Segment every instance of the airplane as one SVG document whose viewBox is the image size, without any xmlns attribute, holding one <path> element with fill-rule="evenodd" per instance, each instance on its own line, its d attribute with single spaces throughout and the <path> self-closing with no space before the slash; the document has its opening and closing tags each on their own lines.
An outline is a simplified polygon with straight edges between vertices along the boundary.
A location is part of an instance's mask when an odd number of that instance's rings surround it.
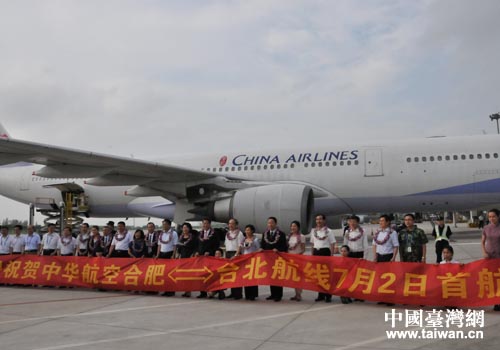
<svg viewBox="0 0 500 350">
<path fill-rule="evenodd" d="M 0 125 L 0 194 L 23 203 L 33 203 L 42 213 L 57 210 L 68 193 L 86 200 L 80 213 L 88 217 L 168 217 L 178 223 L 207 217 L 222 223 L 235 216 L 243 224 L 252 223 L 263 233 L 268 216 L 275 216 L 283 226 L 294 220 L 300 220 L 305 228 L 311 227 L 314 214 L 321 213 L 327 216 L 357 213 L 384 212 L 430 212 L 484 209 L 500 205 L 500 136 L 489 135 L 393 140 L 389 137 L 381 138 L 373 144 L 358 140 L 348 145 L 339 145 L 323 148 L 304 147 L 297 150 L 273 150 L 205 155 L 193 157 L 173 157 L 152 161 L 107 155 L 15 139 Z"/>
</svg>

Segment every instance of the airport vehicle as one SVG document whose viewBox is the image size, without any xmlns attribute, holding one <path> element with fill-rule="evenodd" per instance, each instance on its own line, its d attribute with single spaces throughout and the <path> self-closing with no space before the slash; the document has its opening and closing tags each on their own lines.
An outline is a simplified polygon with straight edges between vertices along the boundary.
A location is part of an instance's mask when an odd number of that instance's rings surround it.
<svg viewBox="0 0 500 350">
<path fill-rule="evenodd" d="M 274 150 L 207 155 L 190 158 L 166 158 L 154 162 L 95 153 L 14 139 L 1 126 L 0 131 L 0 194 L 23 203 L 32 203 L 45 214 L 57 211 L 60 201 L 70 202 L 73 215 L 92 217 L 167 217 L 179 222 L 207 217 L 224 222 L 234 215 L 242 224 L 254 223 L 259 231 L 264 229 L 267 217 L 276 216 L 280 222 L 288 223 L 297 219 L 310 227 L 314 213 L 323 213 L 328 216 L 352 213 L 422 211 L 433 212 L 487 208 L 500 204 L 500 136 L 490 135 L 393 140 L 381 138 L 375 143 L 359 142 L 320 149 L 305 147 L 295 150 Z"/>
</svg>

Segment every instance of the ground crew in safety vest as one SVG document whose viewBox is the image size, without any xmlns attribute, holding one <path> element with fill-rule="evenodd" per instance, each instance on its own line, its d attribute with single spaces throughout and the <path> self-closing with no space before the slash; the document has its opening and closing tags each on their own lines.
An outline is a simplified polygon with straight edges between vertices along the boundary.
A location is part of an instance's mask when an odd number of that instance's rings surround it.
<svg viewBox="0 0 500 350">
<path fill-rule="evenodd" d="M 445 247 L 449 246 L 449 239 L 452 234 L 452 232 L 449 226 L 445 224 L 443 217 L 438 217 L 437 222 L 433 230 L 432 235 L 435 239 L 435 244 L 437 260 L 436 262 L 439 263 L 442 261 L 442 252 Z"/>
</svg>

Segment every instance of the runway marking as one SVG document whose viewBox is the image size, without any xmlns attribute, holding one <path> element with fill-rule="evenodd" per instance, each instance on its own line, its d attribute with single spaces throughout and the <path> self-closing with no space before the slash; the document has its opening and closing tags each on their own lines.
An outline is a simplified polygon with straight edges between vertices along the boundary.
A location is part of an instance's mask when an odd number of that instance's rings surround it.
<svg viewBox="0 0 500 350">
<path fill-rule="evenodd" d="M 0 321 L 0 324 L 6 324 L 22 322 L 43 320 L 63 318 L 73 317 L 88 316 L 106 314 L 125 312 L 132 311 L 151 309 L 159 308 L 164 307 L 169 307 L 201 303 L 206 301 L 191 301 L 189 302 L 185 302 L 173 304 L 160 304 L 148 306 L 136 307 L 118 309 L 98 311 L 86 312 L 75 314 L 62 314 L 50 316 L 45 316 L 29 318 L 13 320 L 4 321 Z"/>
<path fill-rule="evenodd" d="M 213 324 L 206 325 L 181 329 L 173 329 L 168 331 L 154 332 L 138 335 L 128 336 L 116 338 L 111 338 L 93 341 L 58 345 L 32 349 L 33 350 L 55 350 L 66 349 L 85 346 L 109 343 L 120 341 L 139 339 L 143 338 L 166 335 L 178 333 L 197 331 L 217 327 L 221 327 L 250 322 L 262 321 L 265 320 L 290 316 L 300 314 L 319 311 L 344 306 L 340 304 L 333 305 L 303 310 L 270 315 L 269 316 L 255 317 L 239 320 L 235 320 Z"/>
<path fill-rule="evenodd" d="M 132 295 L 111 295 L 109 296 L 90 297 L 86 297 L 67 299 L 46 300 L 40 301 L 34 301 L 26 302 L 14 303 L 0 304 L 0 307 L 9 306 L 25 305 L 34 304 L 45 303 L 60 302 L 73 301 L 84 300 L 105 299 L 111 298 L 128 297 L 135 297 Z"/>
</svg>

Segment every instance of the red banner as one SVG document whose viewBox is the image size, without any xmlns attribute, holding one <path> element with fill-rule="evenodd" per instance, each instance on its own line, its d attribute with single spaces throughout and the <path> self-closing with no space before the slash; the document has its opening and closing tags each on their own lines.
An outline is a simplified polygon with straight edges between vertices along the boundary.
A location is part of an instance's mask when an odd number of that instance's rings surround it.
<svg viewBox="0 0 500 350">
<path fill-rule="evenodd" d="M 211 257 L 202 257 L 186 259 L 164 259 L 100 258 L 16 255 L 0 256 L 0 283 L 11 284 L 58 286 L 69 286 L 118 290 L 161 291 L 212 291 L 234 287 L 258 285 L 273 285 L 317 291 L 336 295 L 376 301 L 404 304 L 443 306 L 480 306 L 500 304 L 500 259 L 480 260 L 465 265 L 453 264 L 436 265 L 417 263 L 376 263 L 361 259 L 298 255 L 268 251 L 236 257 L 230 260 Z"/>
</svg>

